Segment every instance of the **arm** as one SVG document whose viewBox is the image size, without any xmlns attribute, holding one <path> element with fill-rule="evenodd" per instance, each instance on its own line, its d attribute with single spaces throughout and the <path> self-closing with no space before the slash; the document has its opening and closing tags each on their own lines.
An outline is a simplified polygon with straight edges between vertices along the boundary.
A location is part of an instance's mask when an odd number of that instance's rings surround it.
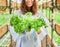
<svg viewBox="0 0 60 47">
<path fill-rule="evenodd" d="M 45 44 L 44 41 L 47 34 L 47 37 L 48 41 L 51 45 L 51 38 L 49 35 L 48 31 L 48 27 L 47 28 L 43 28 L 39 29 L 42 31 L 40 31 L 41 33 L 40 32 L 39 37 L 42 41 L 43 45 Z M 40 12 L 39 15 L 40 13 L 40 17 L 44 19 L 45 23 L 49 26 L 50 26 L 50 24 L 48 20 L 45 16 L 45 15 Z M 55 46 L 53 42 L 52 41 L 53 45 L 53 47 L 56 47 L 56 44 Z M 45 47 L 45 46 L 44 45 L 44 47 Z"/>
<path fill-rule="evenodd" d="M 49 20 L 47 18 L 42 12 L 38 12 L 38 16 L 44 19 L 44 20 L 48 27 L 49 26 L 50 26 Z"/>
<path fill-rule="evenodd" d="M 12 37 L 15 42 L 16 42 L 18 37 L 20 37 L 18 36 L 20 35 L 15 32 L 13 27 L 9 26 L 9 29 Z"/>
</svg>

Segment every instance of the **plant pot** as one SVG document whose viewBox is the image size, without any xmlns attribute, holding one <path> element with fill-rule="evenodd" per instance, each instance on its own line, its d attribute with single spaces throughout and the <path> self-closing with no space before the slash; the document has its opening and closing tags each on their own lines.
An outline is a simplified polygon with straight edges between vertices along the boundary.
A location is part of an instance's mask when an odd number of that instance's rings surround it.
<svg viewBox="0 0 60 47">
<path fill-rule="evenodd" d="M 7 24 L 4 24 L 4 25 L 0 27 L 0 39 L 7 31 Z"/>
<path fill-rule="evenodd" d="M 16 47 L 16 42 L 15 44 L 14 40 L 12 40 L 12 45 L 11 42 L 8 46 L 7 44 L 7 47 Z"/>
<path fill-rule="evenodd" d="M 56 24 L 55 25 L 55 29 L 57 34 L 60 35 L 60 25 Z"/>
</svg>

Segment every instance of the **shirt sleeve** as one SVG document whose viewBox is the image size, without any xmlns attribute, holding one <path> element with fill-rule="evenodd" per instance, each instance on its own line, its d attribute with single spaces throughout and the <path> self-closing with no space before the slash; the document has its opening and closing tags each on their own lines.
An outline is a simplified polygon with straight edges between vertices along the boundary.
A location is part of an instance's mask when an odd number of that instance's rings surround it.
<svg viewBox="0 0 60 47">
<path fill-rule="evenodd" d="M 40 40 L 44 40 L 43 39 L 48 33 L 48 29 L 43 27 L 41 27 L 40 30 L 42 31 L 38 36 Z"/>
<path fill-rule="evenodd" d="M 48 26 L 50 26 L 50 24 L 46 16 L 41 12 L 39 12 L 38 15 L 39 17 L 43 18 L 45 22 L 47 25 Z"/>
<path fill-rule="evenodd" d="M 40 40 L 42 40 L 48 33 L 48 28 L 50 25 L 50 24 L 46 16 L 41 12 L 39 12 L 37 16 L 38 16 L 44 19 L 44 20 L 48 27 L 45 28 L 43 27 L 40 28 L 42 32 L 38 35 Z"/>
<path fill-rule="evenodd" d="M 18 36 L 20 35 L 15 32 L 13 27 L 9 26 L 9 29 L 11 34 L 14 41 L 16 42 L 18 37 L 20 37 Z"/>
</svg>

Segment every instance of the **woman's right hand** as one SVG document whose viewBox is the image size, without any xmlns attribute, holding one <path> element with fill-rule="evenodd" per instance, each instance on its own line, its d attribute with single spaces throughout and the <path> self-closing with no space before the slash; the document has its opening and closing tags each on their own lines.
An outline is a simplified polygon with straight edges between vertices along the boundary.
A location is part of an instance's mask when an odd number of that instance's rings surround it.
<svg viewBox="0 0 60 47">
<path fill-rule="evenodd" d="M 37 33 L 40 34 L 42 31 L 39 29 Z"/>
</svg>

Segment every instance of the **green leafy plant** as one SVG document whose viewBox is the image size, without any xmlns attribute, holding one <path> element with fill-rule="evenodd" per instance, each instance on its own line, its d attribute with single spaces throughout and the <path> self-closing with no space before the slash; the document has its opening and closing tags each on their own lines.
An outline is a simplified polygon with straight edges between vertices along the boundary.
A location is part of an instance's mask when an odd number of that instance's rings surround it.
<svg viewBox="0 0 60 47">
<path fill-rule="evenodd" d="M 0 26 L 1 26 L 6 23 L 8 22 L 9 18 L 9 14 L 7 13 L 0 13 Z"/>
<path fill-rule="evenodd" d="M 10 25 L 14 27 L 15 32 L 21 34 L 19 33 L 23 33 L 25 30 L 30 31 L 32 27 L 33 28 L 34 28 L 37 32 L 39 28 L 43 26 L 46 27 L 47 27 L 47 26 L 42 18 L 36 16 L 32 16 L 32 15 L 31 11 L 29 14 L 29 12 L 24 15 L 26 16 L 19 15 L 21 16 L 17 16 L 17 15 L 12 17 L 10 21 Z"/>
</svg>

